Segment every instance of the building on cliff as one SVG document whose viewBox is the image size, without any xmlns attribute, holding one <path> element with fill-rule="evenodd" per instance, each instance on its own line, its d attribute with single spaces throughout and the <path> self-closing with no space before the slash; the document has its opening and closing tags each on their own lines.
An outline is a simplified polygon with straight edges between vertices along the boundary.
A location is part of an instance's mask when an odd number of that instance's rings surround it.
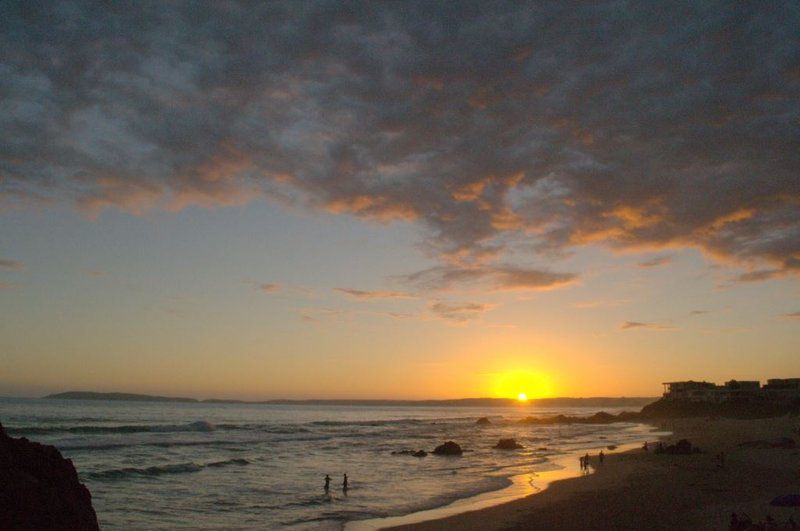
<svg viewBox="0 0 800 531">
<path fill-rule="evenodd" d="M 689 402 L 722 403 L 731 401 L 744 402 L 752 402 L 763 401 L 779 403 L 787 403 L 800 399 L 800 378 L 793 378 L 789 379 L 771 379 L 762 387 L 759 381 L 744 381 L 730 380 L 721 385 L 703 381 L 691 381 L 665 382 L 663 398 L 670 401 Z"/>
</svg>

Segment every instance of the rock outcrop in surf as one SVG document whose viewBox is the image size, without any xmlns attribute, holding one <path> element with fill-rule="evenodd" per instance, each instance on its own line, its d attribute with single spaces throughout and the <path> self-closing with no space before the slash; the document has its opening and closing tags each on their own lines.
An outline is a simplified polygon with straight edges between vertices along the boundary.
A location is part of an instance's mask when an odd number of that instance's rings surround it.
<svg viewBox="0 0 800 531">
<path fill-rule="evenodd" d="M 434 454 L 439 455 L 462 455 L 463 451 L 461 447 L 456 443 L 452 441 L 448 441 L 443 444 L 436 447 L 433 451 Z"/>
<path fill-rule="evenodd" d="M 79 482 L 77 473 L 71 461 L 64 458 L 55 447 L 32 442 L 25 438 L 16 439 L 7 436 L 0 423 L 0 511 L 0 529 L 21 530 L 47 529 L 52 530 L 100 530 L 96 514 L 91 502 L 91 495 L 87 488 Z"/>
<path fill-rule="evenodd" d="M 509 450 L 513 450 L 525 448 L 521 444 L 517 443 L 514 438 L 507 438 L 505 439 L 500 439 L 494 447 L 496 449 Z"/>
</svg>

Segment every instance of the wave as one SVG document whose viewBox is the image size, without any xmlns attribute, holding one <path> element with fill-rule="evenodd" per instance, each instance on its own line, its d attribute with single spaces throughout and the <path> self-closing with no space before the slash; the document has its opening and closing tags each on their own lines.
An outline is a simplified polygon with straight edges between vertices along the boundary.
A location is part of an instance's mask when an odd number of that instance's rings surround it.
<svg viewBox="0 0 800 531">
<path fill-rule="evenodd" d="M 309 423 L 316 426 L 376 426 L 399 425 L 408 425 L 421 424 L 427 421 L 419 419 L 401 419 L 397 420 L 376 420 L 354 421 L 334 421 L 330 420 L 322 421 L 316 421 Z"/>
<path fill-rule="evenodd" d="M 167 424 L 145 425 L 116 425 L 112 426 L 94 425 L 64 426 L 35 426 L 11 427 L 4 429 L 10 435 L 33 434 L 52 434 L 65 433 L 88 434 L 101 434 L 118 433 L 122 434 L 137 433 L 186 432 L 210 432 L 215 430 L 214 425 L 206 421 L 197 421 L 189 423 L 173 425 Z"/>
<path fill-rule="evenodd" d="M 232 431 L 260 431 L 268 433 L 283 434 L 308 433 L 309 429 L 300 426 L 290 425 L 246 424 L 221 424 L 215 425 L 207 421 L 202 420 L 183 424 L 147 424 L 125 425 L 87 425 L 67 426 L 63 425 L 53 426 L 30 426 L 8 427 L 4 430 L 10 435 L 40 435 L 70 433 L 75 434 L 118 434 L 151 433 L 192 432 Z"/>
<path fill-rule="evenodd" d="M 132 476 L 153 477 L 170 474 L 178 474 L 198 472 L 205 468 L 216 468 L 233 465 L 242 466 L 251 464 L 249 460 L 242 458 L 235 458 L 227 460 L 212 462 L 205 464 L 199 464 L 192 462 L 152 466 L 143 468 L 129 467 L 104 470 L 85 474 L 86 478 L 99 479 L 124 479 Z"/>
<path fill-rule="evenodd" d="M 237 465 L 242 466 L 250 464 L 249 460 L 242 458 L 234 458 L 232 459 L 208 463 L 206 466 L 209 467 L 221 467 L 231 465 Z"/>
</svg>

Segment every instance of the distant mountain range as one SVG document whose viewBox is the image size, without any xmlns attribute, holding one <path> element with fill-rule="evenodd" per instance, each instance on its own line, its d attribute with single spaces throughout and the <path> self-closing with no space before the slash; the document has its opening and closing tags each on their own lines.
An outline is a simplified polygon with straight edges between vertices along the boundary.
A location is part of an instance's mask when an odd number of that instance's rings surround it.
<svg viewBox="0 0 800 531">
<path fill-rule="evenodd" d="M 377 400 L 331 399 L 291 400 L 282 399 L 259 401 L 252 401 L 217 399 L 209 399 L 201 400 L 183 397 L 171 397 L 126 393 L 108 393 L 74 391 L 47 395 L 44 399 L 93 400 L 151 402 L 207 403 L 216 404 L 266 404 L 311 405 L 360 406 L 428 406 L 445 407 L 449 406 L 470 407 L 500 407 L 520 404 L 516 399 L 494 398 L 476 398 L 433 400 Z M 542 407 L 641 407 L 655 401 L 656 397 L 596 397 L 582 398 L 561 397 L 555 398 L 530 399 L 526 405 Z"/>
</svg>

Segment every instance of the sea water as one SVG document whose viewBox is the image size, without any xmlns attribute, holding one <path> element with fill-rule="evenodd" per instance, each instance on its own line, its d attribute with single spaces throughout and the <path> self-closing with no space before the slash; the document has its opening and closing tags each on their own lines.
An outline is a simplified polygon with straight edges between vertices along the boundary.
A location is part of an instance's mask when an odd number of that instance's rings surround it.
<svg viewBox="0 0 800 531">
<path fill-rule="evenodd" d="M 525 416 L 590 415 L 600 408 L 341 406 L 157 403 L 39 399 L 0 399 L 0 420 L 9 435 L 53 445 L 74 462 L 82 482 L 89 488 L 102 529 L 182 528 L 187 529 L 268 529 L 286 527 L 301 529 L 341 529 L 347 521 L 401 515 L 445 505 L 456 500 L 507 487 L 512 476 L 551 470 L 557 457 L 581 450 L 643 441 L 650 428 L 633 422 L 604 425 L 533 425 L 520 422 Z M 457 441 L 466 451 L 462 457 L 392 455 L 395 451 L 423 449 L 429 451 L 446 440 Z M 492 449 L 500 438 L 514 438 L 526 448 L 514 451 Z M 333 478 L 328 495 L 323 488 L 326 473 Z M 346 472 L 350 488 L 345 493 L 340 486 Z M 489 417 L 490 425 L 476 425 L 477 418 Z"/>
</svg>

